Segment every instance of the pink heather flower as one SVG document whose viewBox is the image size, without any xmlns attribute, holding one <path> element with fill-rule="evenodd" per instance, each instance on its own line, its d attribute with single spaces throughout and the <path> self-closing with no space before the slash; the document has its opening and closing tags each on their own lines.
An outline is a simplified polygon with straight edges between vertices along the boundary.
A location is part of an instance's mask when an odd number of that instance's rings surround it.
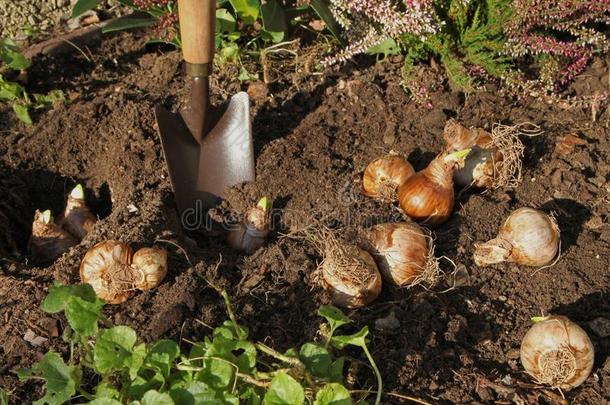
<svg viewBox="0 0 610 405">
<path fill-rule="evenodd" d="M 431 0 L 330 0 L 330 8 L 335 18 L 345 31 L 345 36 L 348 41 L 349 45 L 337 54 L 324 60 L 323 64 L 329 65 L 347 60 L 357 54 L 362 53 L 371 47 L 379 44 L 390 38 L 395 38 L 407 33 L 422 37 L 437 32 L 438 27 L 434 17 L 434 13 Z"/>
<path fill-rule="evenodd" d="M 512 7 L 512 16 L 504 31 L 508 37 L 507 48 L 507 53 L 514 57 L 545 54 L 555 59 L 559 70 L 555 72 L 555 85 L 563 85 L 567 83 L 584 70 L 596 50 L 605 51 L 610 50 L 610 43 L 605 35 L 592 28 L 596 24 L 610 24 L 610 0 L 568 0 L 564 1 L 548 0 L 514 0 Z M 571 40 L 560 40 L 550 32 L 562 32 L 568 34 Z M 555 87 L 550 83 L 546 83 L 547 87 Z"/>
</svg>

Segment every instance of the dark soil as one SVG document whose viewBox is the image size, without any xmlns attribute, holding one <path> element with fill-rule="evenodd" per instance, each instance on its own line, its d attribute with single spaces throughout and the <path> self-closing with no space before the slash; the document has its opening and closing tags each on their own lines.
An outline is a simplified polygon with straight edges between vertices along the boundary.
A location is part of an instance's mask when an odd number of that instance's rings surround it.
<svg viewBox="0 0 610 405">
<path fill-rule="evenodd" d="M 2 195 L 0 230 L 10 229 L 20 254 L 10 254 L 0 260 L 0 385 L 9 389 L 13 403 L 25 403 L 38 398 L 42 390 L 37 382 L 20 383 L 11 370 L 31 366 L 49 349 L 67 352 L 60 336 L 66 324 L 62 317 L 44 314 L 39 308 L 52 282 L 79 283 L 78 267 L 86 250 L 99 241 L 110 238 L 150 245 L 159 240 L 170 252 L 169 275 L 156 290 L 138 294 L 123 304 L 105 308 L 111 320 L 134 327 L 145 342 L 161 338 L 199 340 L 226 317 L 222 300 L 204 279 L 228 289 L 239 321 L 251 328 L 252 336 L 282 351 L 315 338 L 320 321 L 316 307 L 331 301 L 315 283 L 312 274 L 321 258 L 306 240 L 282 237 L 308 221 L 318 220 L 354 228 L 403 217 L 396 208 L 367 199 L 359 193 L 361 175 L 368 161 L 393 149 L 406 155 L 417 170 L 423 168 L 442 147 L 442 130 L 447 118 L 456 117 L 466 125 L 490 128 L 493 123 L 535 122 L 545 134 L 526 139 L 523 181 L 517 189 L 462 193 L 451 220 L 434 230 L 438 256 L 447 256 L 458 266 L 460 277 L 450 277 L 433 290 L 385 287 L 379 299 L 367 308 L 347 311 L 354 321 L 353 329 L 368 325 L 372 329 L 371 350 L 382 371 L 386 392 L 413 396 L 435 403 L 553 403 L 543 392 L 523 384 L 532 382 L 523 371 L 518 358 L 520 341 L 531 324 L 530 317 L 549 313 L 566 315 L 586 329 L 597 350 L 593 372 L 583 385 L 565 394 L 571 404 L 598 404 L 610 401 L 610 339 L 597 325 L 610 323 L 610 176 L 609 111 L 599 111 L 593 123 L 590 105 L 571 106 L 505 98 L 493 88 L 469 96 L 452 90 L 442 80 L 430 81 L 432 109 L 416 105 L 400 87 L 400 60 L 371 65 L 368 60 L 320 75 L 292 74 L 269 86 L 269 95 L 258 92 L 251 112 L 257 159 L 257 181 L 231 189 L 223 206 L 242 212 L 264 195 L 271 197 L 280 216 L 268 244 L 249 257 L 231 252 L 218 235 L 188 235 L 182 232 L 156 132 L 153 109 L 158 102 L 174 108 L 183 97 L 183 80 L 179 52 L 144 47 L 144 39 L 130 33 L 107 37 L 81 54 L 37 58 L 29 78 L 32 91 L 62 88 L 73 102 L 36 115 L 36 125 L 27 127 L 16 121 L 9 107 L 0 108 L 0 175 Z M 472 260 L 473 243 L 493 238 L 504 218 L 514 209 L 523 206 L 539 207 L 556 215 L 561 229 L 562 255 L 555 266 L 539 271 L 509 263 L 479 269 Z M 47 268 L 32 267 L 25 250 L 35 208 L 50 208 L 59 216 L 67 193 L 77 183 L 85 184 L 93 211 L 101 220 L 83 241 Z M 608 65 L 599 60 L 568 90 L 577 95 L 588 95 L 608 88 Z M 237 68 L 225 66 L 212 82 L 216 101 L 247 87 L 237 81 Z M 565 155 L 555 150 L 558 137 L 573 134 L 587 142 Z M 375 330 L 375 321 L 392 314 L 400 321 L 400 328 L 392 331 Z M 364 389 L 375 385 L 371 371 L 363 367 L 358 374 L 358 386 Z M 49 339 L 37 347 L 23 340 L 27 329 Z M 385 403 L 403 403 L 397 396 L 385 396 Z M 431 68 L 424 77 L 440 77 Z M 443 261 L 443 269 L 451 272 L 450 261 Z"/>
</svg>

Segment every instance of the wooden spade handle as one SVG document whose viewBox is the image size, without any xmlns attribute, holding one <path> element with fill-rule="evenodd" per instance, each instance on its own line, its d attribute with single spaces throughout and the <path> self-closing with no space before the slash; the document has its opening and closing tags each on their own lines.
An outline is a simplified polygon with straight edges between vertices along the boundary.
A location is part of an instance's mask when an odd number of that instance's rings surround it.
<svg viewBox="0 0 610 405">
<path fill-rule="evenodd" d="M 178 9 L 183 56 L 185 61 L 189 64 L 194 65 L 202 65 L 209 64 L 208 67 L 198 66 L 191 66 L 191 70 L 187 64 L 187 73 L 193 76 L 208 76 L 210 71 L 214 55 L 215 41 L 216 0 L 178 0 Z M 197 72 L 201 74 L 194 74 Z"/>
</svg>

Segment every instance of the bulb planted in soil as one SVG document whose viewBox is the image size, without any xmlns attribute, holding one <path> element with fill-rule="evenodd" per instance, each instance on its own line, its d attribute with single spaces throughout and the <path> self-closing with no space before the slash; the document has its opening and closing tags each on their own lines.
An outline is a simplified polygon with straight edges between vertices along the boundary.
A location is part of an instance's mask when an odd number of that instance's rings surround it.
<svg viewBox="0 0 610 405">
<path fill-rule="evenodd" d="M 54 261 L 73 246 L 79 243 L 75 238 L 56 224 L 50 210 L 42 211 L 36 210 L 34 216 L 34 220 L 32 224 L 32 233 L 28 245 L 28 250 L 34 263 L 41 264 L 45 264 Z"/>
<path fill-rule="evenodd" d="M 96 223 L 97 219 L 91 212 L 86 204 L 83 186 L 79 184 L 72 191 L 68 197 L 67 203 L 61 225 L 72 235 L 79 240 L 82 240 L 91 230 Z"/>
<path fill-rule="evenodd" d="M 231 229 L 227 237 L 227 242 L 233 249 L 242 251 L 248 254 L 254 253 L 258 249 L 263 246 L 270 231 L 270 214 L 272 203 L 267 197 L 263 197 L 258 203 L 256 207 L 251 208 L 246 214 L 244 220 L 233 229 Z"/>
</svg>

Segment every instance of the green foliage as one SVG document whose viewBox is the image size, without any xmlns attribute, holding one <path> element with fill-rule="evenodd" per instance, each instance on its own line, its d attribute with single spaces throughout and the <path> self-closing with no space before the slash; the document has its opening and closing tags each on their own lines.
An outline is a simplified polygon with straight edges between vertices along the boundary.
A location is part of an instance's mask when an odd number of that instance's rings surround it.
<svg viewBox="0 0 610 405">
<path fill-rule="evenodd" d="M 403 84 L 408 88 L 413 80 L 414 64 L 431 56 L 440 60 L 451 83 L 456 87 L 465 91 L 473 91 L 477 84 L 477 77 L 470 72 L 469 68 L 474 67 L 485 75 L 497 78 L 503 77 L 511 67 L 511 58 L 502 54 L 506 41 L 503 31 L 503 26 L 510 16 L 510 0 L 472 0 L 468 2 L 461 0 L 436 0 L 435 8 L 440 28 L 438 32 L 424 38 L 418 38 L 411 35 L 400 37 L 399 42 L 405 54 L 405 62 L 403 72 Z"/>
<path fill-rule="evenodd" d="M 136 331 L 125 325 L 112 326 L 102 315 L 103 302 L 95 294 L 90 285 L 53 285 L 41 308 L 48 313 L 64 312 L 70 330 L 63 338 L 70 343 L 71 353 L 67 364 L 59 353 L 49 352 L 30 370 L 17 370 L 20 380 L 33 378 L 45 381 L 45 395 L 34 404 L 63 404 L 78 396 L 83 397 L 95 405 L 116 405 L 124 403 L 155 404 L 228 404 L 298 405 L 302 404 L 327 405 L 352 405 L 349 390 L 343 384 L 344 357 L 335 357 L 334 351 L 349 345 L 362 348 L 376 373 L 379 382 L 377 404 L 381 394 L 381 383 L 377 368 L 366 346 L 367 327 L 352 335 L 335 335 L 338 329 L 352 321 L 335 307 L 323 306 L 318 311 L 327 321 L 320 326 L 325 338 L 325 344 L 308 342 L 283 354 L 263 344 L 249 341 L 247 329 L 236 322 L 227 293 L 222 292 L 230 319 L 226 321 L 200 342 L 191 342 L 190 350 L 183 351 L 175 341 L 165 339 L 149 344 L 139 343 Z M 0 405 L 6 395 L 0 389 Z M 85 372 L 88 377 L 84 382 L 82 377 Z"/>
<path fill-rule="evenodd" d="M 8 405 L 8 399 L 9 395 L 4 388 L 0 387 L 0 405 Z"/>
<path fill-rule="evenodd" d="M 55 103 L 66 101 L 63 92 L 59 90 L 54 90 L 46 94 L 29 94 L 23 86 L 16 82 L 6 79 L 4 75 L 0 74 L 0 102 L 11 102 L 13 110 L 18 118 L 27 124 L 32 124 L 32 120 L 30 114 L 30 109 L 41 109 L 48 108 Z M 2 73 L 6 70 L 26 70 L 31 64 L 20 51 L 15 42 L 9 39 L 0 39 L 0 73 Z"/>
</svg>

